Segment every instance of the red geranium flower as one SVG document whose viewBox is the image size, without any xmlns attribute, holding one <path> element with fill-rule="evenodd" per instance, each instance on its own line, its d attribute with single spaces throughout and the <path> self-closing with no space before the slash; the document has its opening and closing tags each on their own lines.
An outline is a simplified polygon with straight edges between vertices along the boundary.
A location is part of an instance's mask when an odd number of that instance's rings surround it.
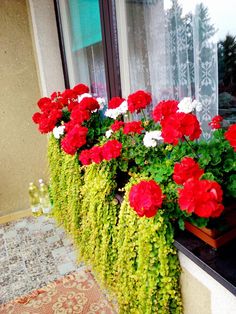
<svg viewBox="0 0 236 314">
<path fill-rule="evenodd" d="M 234 125 L 231 125 L 225 133 L 224 136 L 226 139 L 227 140 L 228 140 L 230 144 L 233 148 L 236 153 L 236 124 L 232 124 Z"/>
<path fill-rule="evenodd" d="M 85 121 L 89 120 L 91 115 L 90 112 L 91 111 L 80 109 L 80 107 L 76 107 L 76 108 L 72 110 L 71 117 L 70 115 L 71 120 L 75 121 L 77 124 L 81 124 Z"/>
<path fill-rule="evenodd" d="M 127 99 L 128 105 L 128 110 L 132 113 L 136 111 L 139 113 L 142 110 L 140 109 L 144 109 L 151 103 L 152 99 L 150 94 L 144 91 L 140 90 L 128 96 L 128 101 Z"/>
<path fill-rule="evenodd" d="M 184 184 L 184 182 L 191 178 L 198 179 L 201 177 L 204 172 L 199 166 L 193 159 L 189 157 L 184 157 L 181 162 L 174 165 L 174 172 L 173 177 L 174 181 L 178 184 Z"/>
<path fill-rule="evenodd" d="M 74 86 L 73 90 L 77 96 L 81 95 L 85 93 L 88 93 L 89 91 L 89 87 L 87 85 L 81 84 L 77 84 L 79 85 Z"/>
<path fill-rule="evenodd" d="M 46 133 L 51 132 L 56 125 L 59 120 L 61 119 L 62 115 L 62 111 L 60 110 L 55 110 L 55 109 L 48 112 L 38 113 L 34 114 L 32 118 L 35 123 L 39 124 L 38 128 L 41 133 Z"/>
<path fill-rule="evenodd" d="M 98 146 L 95 146 L 91 148 L 90 151 L 90 156 L 91 160 L 97 164 L 99 164 L 103 159 L 103 148 Z"/>
<path fill-rule="evenodd" d="M 48 108 L 51 104 L 51 99 L 47 97 L 44 97 L 40 99 L 39 100 L 37 103 L 38 106 L 42 112 L 48 109 Z"/>
<path fill-rule="evenodd" d="M 125 134 L 134 133 L 141 134 L 142 130 L 144 130 L 144 128 L 142 126 L 142 122 L 140 121 L 132 121 L 134 122 L 129 122 L 125 123 L 124 129 L 123 132 Z"/>
<path fill-rule="evenodd" d="M 202 132 L 200 126 L 199 122 L 197 118 L 194 114 L 189 113 L 187 114 L 183 113 L 182 117 L 181 118 L 181 131 L 183 135 L 184 136 L 188 136 L 191 141 L 192 141 L 199 138 Z"/>
<path fill-rule="evenodd" d="M 72 155 L 74 155 L 76 153 L 77 149 L 75 146 L 71 145 L 70 141 L 66 138 L 66 137 L 62 139 L 61 143 L 61 147 L 65 153 Z"/>
<path fill-rule="evenodd" d="M 84 150 L 80 153 L 79 158 L 80 162 L 84 165 L 90 165 L 92 162 L 90 152 L 90 150 L 86 149 L 88 150 Z"/>
<path fill-rule="evenodd" d="M 190 140 L 198 139 L 200 137 L 201 133 L 200 125 L 195 115 L 188 113 L 189 114 L 181 113 L 180 113 L 176 112 L 178 113 L 172 114 L 161 121 L 162 129 L 162 136 L 165 142 L 170 144 L 177 145 L 179 140 L 184 140 L 184 136 L 188 136 Z"/>
<path fill-rule="evenodd" d="M 108 105 L 108 109 L 114 109 L 120 106 L 123 101 L 125 101 L 125 99 L 123 98 L 118 97 L 114 97 L 109 101 Z"/>
<path fill-rule="evenodd" d="M 220 185 L 217 182 L 208 180 L 190 179 L 184 183 L 184 187 L 181 189 L 179 189 L 179 198 L 178 202 L 181 210 L 186 211 L 189 213 L 195 213 L 197 216 L 205 218 L 214 217 L 219 217 L 224 209 L 224 207 L 222 204 L 222 200 L 223 192 Z"/>
<path fill-rule="evenodd" d="M 164 199 L 164 195 L 162 193 L 161 189 L 157 183 L 153 180 L 148 181 L 144 180 L 139 183 L 135 185 L 133 185 L 131 189 L 129 194 L 129 198 L 130 206 L 135 210 L 137 214 L 141 217 L 145 216 L 149 218 L 155 216 L 158 210 L 162 205 L 163 199 Z"/>
<path fill-rule="evenodd" d="M 156 122 L 158 122 L 168 117 L 172 114 L 175 114 L 177 111 L 179 102 L 175 100 L 164 100 L 160 102 L 159 102 L 155 108 L 154 109 L 152 115 L 153 113 L 153 120 Z"/>
<path fill-rule="evenodd" d="M 32 119 L 35 124 L 39 124 L 39 123 L 41 120 L 42 114 L 38 112 L 34 113 L 34 115 L 32 117 Z"/>
<path fill-rule="evenodd" d="M 86 127 L 75 125 L 66 135 L 61 142 L 62 149 L 67 153 L 72 155 L 75 154 L 76 151 L 86 143 L 86 138 L 88 130 Z"/>
<path fill-rule="evenodd" d="M 79 104 L 79 108 L 82 110 L 87 110 L 92 111 L 96 110 L 100 108 L 100 106 L 98 102 L 95 98 L 91 97 L 86 97 L 84 98 L 83 98 Z"/>
<path fill-rule="evenodd" d="M 67 89 L 61 94 L 62 98 L 61 103 L 62 101 L 64 105 L 69 105 L 72 100 L 77 101 L 77 94 L 73 91 L 75 90 L 69 89 Z"/>
<path fill-rule="evenodd" d="M 108 161 L 114 158 L 116 158 L 120 156 L 122 148 L 122 144 L 118 141 L 116 140 L 110 140 L 105 144 L 104 144 L 102 148 L 103 158 Z"/>
<path fill-rule="evenodd" d="M 111 126 L 112 131 L 115 132 L 122 128 L 124 126 L 124 122 L 122 121 L 120 121 L 116 120 Z"/>
<path fill-rule="evenodd" d="M 215 116 L 214 116 L 209 124 L 209 127 L 210 125 L 212 129 L 217 129 L 221 128 L 221 122 L 223 121 L 223 117 L 219 116 L 221 115 L 217 115 Z"/>
<path fill-rule="evenodd" d="M 67 109 L 68 107 L 68 111 L 70 111 L 70 112 L 78 107 L 79 105 L 78 101 L 74 99 L 70 99 L 68 102 Z"/>
</svg>

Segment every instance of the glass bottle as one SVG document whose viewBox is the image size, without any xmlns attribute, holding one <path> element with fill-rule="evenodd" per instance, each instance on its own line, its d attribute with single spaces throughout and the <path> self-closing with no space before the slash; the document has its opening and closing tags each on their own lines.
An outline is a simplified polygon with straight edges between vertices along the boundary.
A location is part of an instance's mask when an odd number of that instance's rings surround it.
<svg viewBox="0 0 236 314">
<path fill-rule="evenodd" d="M 29 193 L 30 206 L 33 214 L 35 216 L 40 216 L 41 214 L 41 208 L 40 204 L 39 191 L 37 186 L 32 182 L 30 182 L 28 191 Z"/>
<path fill-rule="evenodd" d="M 43 214 L 48 215 L 51 211 L 51 204 L 50 199 L 48 186 L 47 186 L 42 179 L 39 179 L 39 193 L 40 203 L 43 213 Z"/>
</svg>

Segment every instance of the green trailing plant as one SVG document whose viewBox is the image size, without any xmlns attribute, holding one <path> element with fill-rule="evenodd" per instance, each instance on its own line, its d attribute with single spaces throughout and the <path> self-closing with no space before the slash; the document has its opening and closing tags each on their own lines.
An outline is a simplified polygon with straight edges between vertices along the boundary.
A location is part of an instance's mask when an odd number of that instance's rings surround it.
<svg viewBox="0 0 236 314">
<path fill-rule="evenodd" d="M 180 267 L 176 251 L 173 245 L 173 229 L 170 223 L 167 222 L 161 210 L 153 219 L 138 218 L 134 211 L 130 207 L 128 197 L 131 186 L 141 180 L 140 176 L 132 178 L 125 188 L 125 195 L 121 207 L 119 218 L 117 239 L 116 241 L 118 258 L 116 264 L 116 270 L 118 279 L 115 289 L 118 300 L 120 313 L 167 313 L 182 313 L 182 309 L 181 296 L 178 281 L 179 283 Z"/>
<path fill-rule="evenodd" d="M 82 219 L 81 222 L 79 248 L 81 259 L 86 261 L 91 265 L 103 284 L 111 284 L 113 280 L 114 263 L 116 259 L 116 252 L 113 243 L 115 238 L 117 218 L 119 208 L 117 200 L 115 198 L 116 183 L 114 179 L 116 171 L 116 167 L 103 164 L 99 165 L 93 164 L 85 169 L 84 178 L 84 184 L 81 188 L 81 194 L 82 198 L 80 211 Z"/>
<path fill-rule="evenodd" d="M 61 151 L 58 141 L 52 136 L 49 139 L 48 150 L 48 154 L 50 173 L 51 182 L 50 186 L 51 196 L 53 204 L 53 215 L 59 223 L 63 225 L 65 229 L 75 237 L 78 237 L 78 230 L 80 226 L 81 219 L 79 210 L 81 198 L 80 193 L 80 189 L 83 184 L 83 180 L 81 172 L 81 167 L 78 162 L 76 156 L 72 156 L 68 155 Z"/>
</svg>

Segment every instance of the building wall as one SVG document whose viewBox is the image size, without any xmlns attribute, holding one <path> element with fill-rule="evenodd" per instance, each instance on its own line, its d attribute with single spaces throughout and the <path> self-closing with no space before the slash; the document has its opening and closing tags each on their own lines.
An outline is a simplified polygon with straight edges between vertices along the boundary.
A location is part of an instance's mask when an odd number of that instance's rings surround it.
<svg viewBox="0 0 236 314">
<path fill-rule="evenodd" d="M 184 309 L 184 314 L 231 314 L 236 313 L 236 297 L 212 277 L 203 270 L 187 257 L 183 253 L 179 252 L 179 257 L 182 270 L 181 277 L 181 287 Z"/>
<path fill-rule="evenodd" d="M 46 137 L 39 134 L 32 122 L 31 117 L 36 110 L 36 103 L 40 96 L 40 90 L 36 67 L 27 8 L 27 4 L 25 0 L 0 0 L 0 7 L 0 109 L 0 145 L 1 149 L 0 164 L 0 216 L 29 208 L 28 195 L 28 186 L 29 182 L 45 176 L 46 172 Z"/>
</svg>

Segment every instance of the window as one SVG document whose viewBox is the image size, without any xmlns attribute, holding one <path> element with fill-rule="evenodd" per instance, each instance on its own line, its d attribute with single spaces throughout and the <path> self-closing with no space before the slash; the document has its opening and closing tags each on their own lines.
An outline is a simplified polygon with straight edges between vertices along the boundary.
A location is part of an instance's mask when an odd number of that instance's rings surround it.
<svg viewBox="0 0 236 314">
<path fill-rule="evenodd" d="M 58 26 L 61 43 L 61 47 L 64 66 L 64 71 L 67 87 L 83 82 L 89 86 L 93 95 L 103 97 L 107 99 L 120 94 L 119 77 L 119 67 L 118 55 L 116 52 L 117 47 L 115 17 L 113 8 L 114 6 L 112 1 L 109 2 L 96 0 L 55 0 L 55 7 L 57 15 Z"/>
<path fill-rule="evenodd" d="M 116 2 L 118 21 L 121 67 L 122 87 L 125 96 L 138 89 L 148 89 L 154 96 L 154 103 L 167 98 L 181 99 L 186 96 L 195 98 L 203 104 L 203 110 L 197 115 L 202 125 L 204 138 L 209 138 L 210 134 L 208 123 L 213 116 L 219 113 L 230 123 L 236 122 L 236 24 L 234 14 L 232 9 L 234 4 L 233 0 L 227 1 L 227 5 L 211 0 L 194 1 L 184 0 L 121 0 Z"/>
</svg>

